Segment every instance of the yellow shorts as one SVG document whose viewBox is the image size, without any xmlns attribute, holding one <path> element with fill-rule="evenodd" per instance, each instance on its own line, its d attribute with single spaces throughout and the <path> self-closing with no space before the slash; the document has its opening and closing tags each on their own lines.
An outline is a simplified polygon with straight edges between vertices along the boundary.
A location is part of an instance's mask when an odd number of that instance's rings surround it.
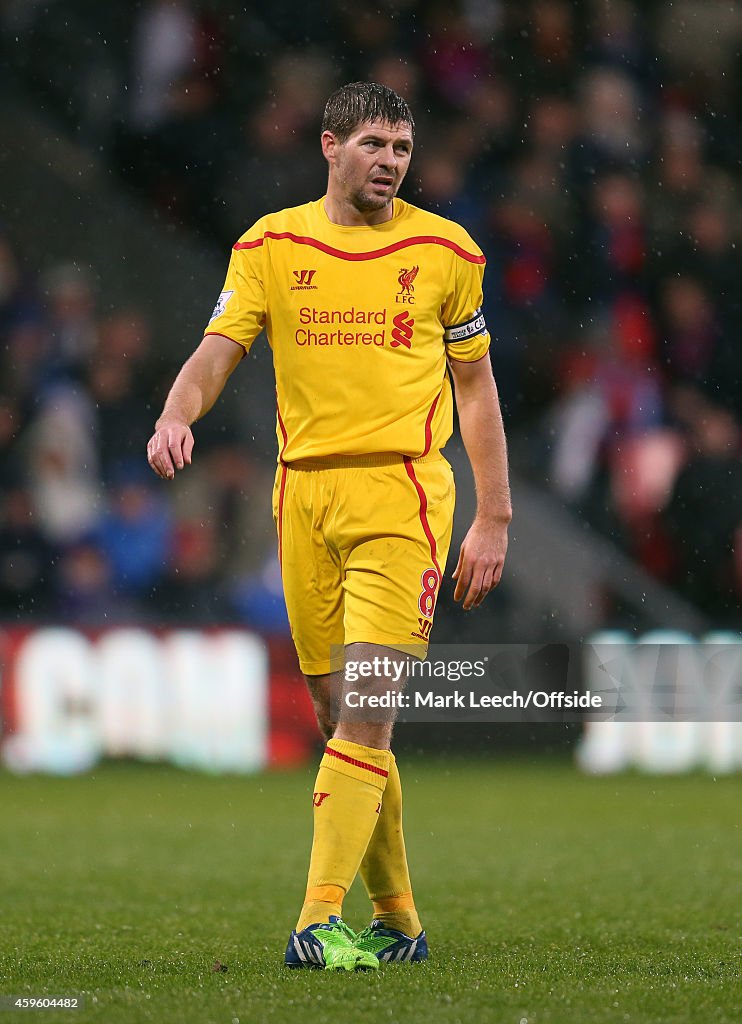
<svg viewBox="0 0 742 1024">
<path fill-rule="evenodd" d="M 292 634 L 303 673 L 320 676 L 339 668 L 337 650 L 353 642 L 369 642 L 424 655 L 450 543 L 455 497 L 452 469 L 438 451 L 416 460 L 396 455 L 363 456 L 310 460 L 279 466 L 274 487 L 273 504 L 285 596 Z M 337 649 L 331 666 L 332 647 Z"/>
</svg>

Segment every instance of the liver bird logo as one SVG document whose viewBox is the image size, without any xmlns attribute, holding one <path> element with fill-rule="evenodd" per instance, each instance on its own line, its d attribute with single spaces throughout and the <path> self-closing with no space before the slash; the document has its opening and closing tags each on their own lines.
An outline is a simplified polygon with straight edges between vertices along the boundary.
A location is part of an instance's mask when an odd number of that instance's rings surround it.
<svg viewBox="0 0 742 1024">
<path fill-rule="evenodd" d="M 419 271 L 419 266 L 415 265 L 411 269 L 403 268 L 399 271 L 398 282 L 400 285 L 400 294 L 412 294 L 414 291 L 414 281 Z"/>
</svg>

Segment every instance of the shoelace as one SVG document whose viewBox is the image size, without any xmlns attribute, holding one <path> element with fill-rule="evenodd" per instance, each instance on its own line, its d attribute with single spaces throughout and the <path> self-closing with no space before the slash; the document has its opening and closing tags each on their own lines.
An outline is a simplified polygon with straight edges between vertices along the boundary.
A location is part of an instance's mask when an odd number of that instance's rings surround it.
<svg viewBox="0 0 742 1024">
<path fill-rule="evenodd" d="M 333 922 L 333 927 L 347 938 L 353 942 L 355 942 L 358 936 L 356 934 L 341 918 Z"/>
</svg>

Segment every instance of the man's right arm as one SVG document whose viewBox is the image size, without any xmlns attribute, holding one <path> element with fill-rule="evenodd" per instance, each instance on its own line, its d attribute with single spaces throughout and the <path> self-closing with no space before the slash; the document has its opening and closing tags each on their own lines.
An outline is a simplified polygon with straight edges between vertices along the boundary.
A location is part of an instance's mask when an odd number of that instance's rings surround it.
<svg viewBox="0 0 742 1024">
<path fill-rule="evenodd" d="M 190 425 L 209 411 L 221 393 L 229 377 L 244 355 L 244 349 L 233 341 L 219 334 L 207 334 L 197 349 L 182 367 L 169 393 L 163 411 L 156 424 L 154 433 L 147 446 L 148 461 L 153 470 L 163 479 L 172 479 L 176 471 L 190 464 L 194 441 Z"/>
</svg>

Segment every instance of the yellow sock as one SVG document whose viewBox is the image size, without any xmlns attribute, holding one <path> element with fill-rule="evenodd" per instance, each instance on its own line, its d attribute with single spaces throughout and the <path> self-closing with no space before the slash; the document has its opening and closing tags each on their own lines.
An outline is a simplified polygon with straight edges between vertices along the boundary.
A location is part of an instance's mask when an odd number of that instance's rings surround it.
<svg viewBox="0 0 742 1024">
<path fill-rule="evenodd" d="M 328 743 L 319 768 L 313 797 L 314 813 L 314 834 L 305 901 L 296 927 L 297 931 L 311 924 L 327 922 L 332 914 L 341 915 L 343 897 L 353 882 L 377 822 L 388 776 L 390 751 L 368 747 L 348 741 L 331 739 Z"/>
<path fill-rule="evenodd" d="M 387 927 L 396 929 L 412 937 L 416 937 L 422 929 L 414 902 L 407 862 L 402 823 L 402 798 L 401 783 L 394 755 L 390 754 L 389 773 L 379 818 L 360 867 L 360 872 L 373 906 L 374 918 L 380 921 Z"/>
</svg>

